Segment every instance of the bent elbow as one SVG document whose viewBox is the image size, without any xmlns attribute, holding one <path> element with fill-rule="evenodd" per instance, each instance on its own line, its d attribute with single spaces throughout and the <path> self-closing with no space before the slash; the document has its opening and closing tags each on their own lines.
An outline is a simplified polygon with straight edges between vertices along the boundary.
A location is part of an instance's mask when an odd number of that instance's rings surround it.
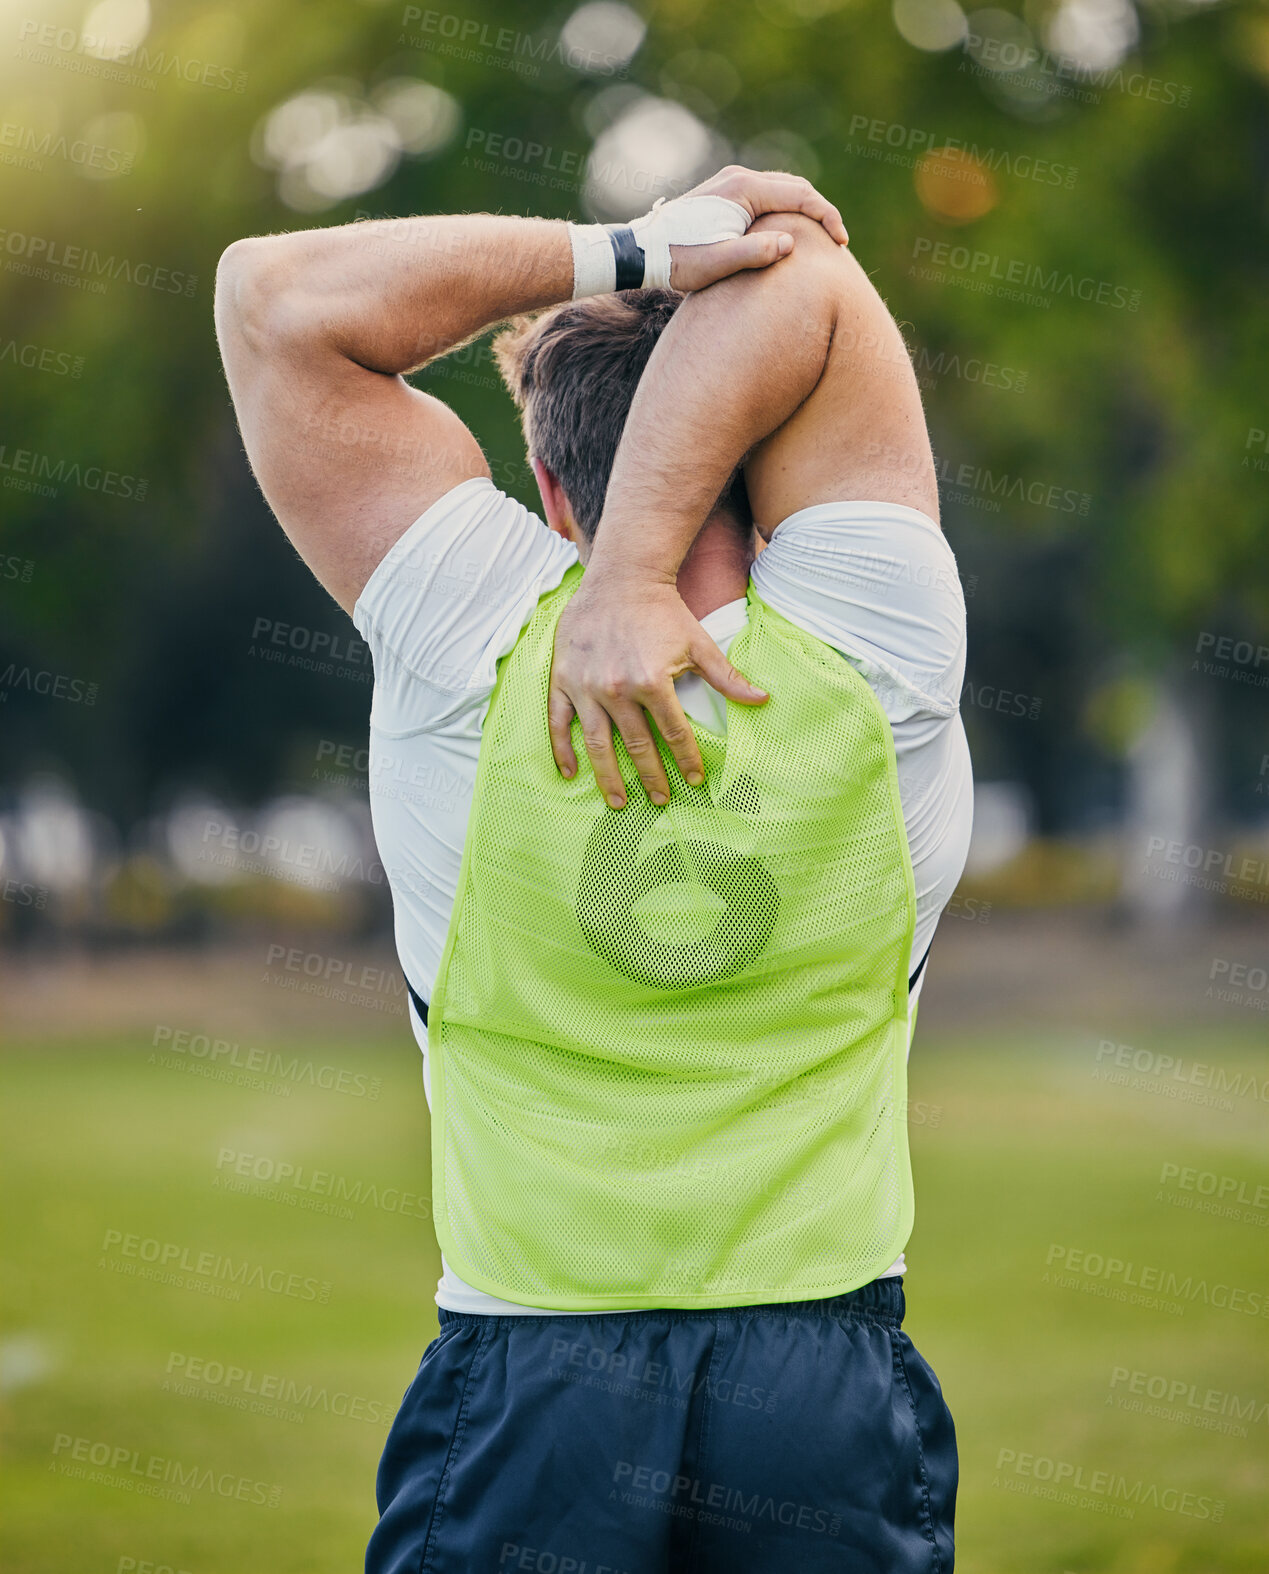
<svg viewBox="0 0 1269 1574">
<path fill-rule="evenodd" d="M 217 265 L 214 309 L 218 333 L 222 336 L 230 329 L 256 348 L 281 336 L 287 315 L 285 304 L 289 291 L 291 269 L 276 243 L 282 237 L 250 237 L 234 241 L 222 254 Z"/>
</svg>

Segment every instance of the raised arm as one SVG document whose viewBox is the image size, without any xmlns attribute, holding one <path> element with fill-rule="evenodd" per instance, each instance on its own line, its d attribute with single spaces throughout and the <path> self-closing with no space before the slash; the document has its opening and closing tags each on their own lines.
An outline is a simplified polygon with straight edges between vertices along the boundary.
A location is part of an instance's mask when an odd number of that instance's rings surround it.
<svg viewBox="0 0 1269 1574">
<path fill-rule="evenodd" d="M 613 749 L 612 727 L 616 725 L 650 795 L 669 792 L 647 722 L 651 717 L 688 780 L 700 774 L 699 751 L 673 689 L 674 676 L 697 670 L 732 699 L 759 703 L 764 696 L 733 673 L 674 588 L 678 568 L 738 462 L 742 462 L 755 523 L 766 540 L 786 516 L 819 502 L 858 500 L 904 503 L 937 518 L 937 482 L 917 383 L 897 325 L 855 257 L 793 214 L 760 219 L 754 232 L 776 223 L 797 237 L 794 253 L 764 273 L 728 278 L 684 301 L 655 347 L 627 419 L 584 582 L 559 623 L 553 664 L 550 718 L 555 757 L 567 776 L 577 768 L 569 734 L 576 711 L 600 788 L 611 803 L 625 800 Z"/>
<path fill-rule="evenodd" d="M 301 556 L 342 607 L 350 611 L 371 573 L 391 545 L 430 504 L 463 480 L 490 474 L 481 449 L 461 420 L 442 402 L 409 386 L 402 376 L 508 316 L 568 300 L 574 291 L 574 257 L 568 225 L 562 221 L 475 214 L 369 222 L 240 241 L 224 252 L 217 275 L 216 322 L 222 357 L 249 459 L 267 500 Z M 687 290 L 700 289 L 737 269 L 767 266 L 793 244 L 770 231 L 707 244 L 669 245 L 672 285 Z M 723 195 L 753 216 L 784 208 L 800 209 L 845 236 L 838 213 L 804 181 L 731 168 L 687 195 Z"/>
</svg>

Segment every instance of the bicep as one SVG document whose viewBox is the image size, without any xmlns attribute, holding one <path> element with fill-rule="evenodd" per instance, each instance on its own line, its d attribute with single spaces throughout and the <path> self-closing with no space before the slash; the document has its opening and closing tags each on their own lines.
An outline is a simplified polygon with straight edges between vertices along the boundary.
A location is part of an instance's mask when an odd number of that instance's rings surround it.
<svg viewBox="0 0 1269 1574">
<path fill-rule="evenodd" d="M 365 369 L 331 347 L 281 343 L 261 352 L 232 320 L 221 327 L 222 354 L 246 452 L 268 504 L 306 564 L 340 605 L 350 612 L 375 567 L 410 524 L 436 500 L 464 480 L 491 474 L 479 446 L 461 419 L 442 402 L 409 386 L 402 378 Z"/>
<path fill-rule="evenodd" d="M 837 248 L 822 260 L 819 277 L 832 296 L 834 319 L 832 338 L 818 381 L 796 410 L 747 456 L 744 475 L 756 522 L 766 536 L 790 514 L 819 503 L 860 500 L 903 503 L 938 519 L 937 481 L 919 389 L 903 338 L 887 307 L 852 254 Z"/>
</svg>

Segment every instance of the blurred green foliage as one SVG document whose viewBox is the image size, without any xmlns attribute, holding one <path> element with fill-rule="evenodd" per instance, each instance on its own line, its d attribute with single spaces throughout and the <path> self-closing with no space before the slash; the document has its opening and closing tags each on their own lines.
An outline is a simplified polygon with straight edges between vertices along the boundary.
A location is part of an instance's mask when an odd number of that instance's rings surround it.
<svg viewBox="0 0 1269 1574">
<path fill-rule="evenodd" d="M 93 707 L 8 687 L 0 784 L 54 764 L 120 821 L 137 819 L 189 781 L 250 801 L 280 787 L 319 737 L 355 739 L 365 730 L 366 686 L 264 668 L 248 652 L 261 616 L 347 636 L 351 632 L 269 520 L 241 454 L 213 340 L 210 298 L 218 253 L 240 235 L 377 213 L 481 209 L 583 216 L 580 176 L 541 176 L 542 165 L 474 156 L 490 133 L 535 141 L 580 166 L 611 94 L 641 91 L 682 101 L 732 150 L 799 163 L 844 209 L 854 244 L 917 350 L 947 492 L 944 520 L 971 595 L 971 679 L 1044 700 L 1038 723 L 967 709 L 979 775 L 1019 777 L 1032 785 L 1046 830 L 1084 826 L 1116 811 L 1122 738 L 1105 718 L 1123 684 L 1187 671 L 1202 630 L 1263 641 L 1269 622 L 1269 562 L 1264 533 L 1269 457 L 1248 435 L 1269 425 L 1265 243 L 1269 19 L 1263 7 L 1154 0 L 1140 10 L 1141 41 L 1105 86 L 1057 75 L 1037 100 L 1020 77 L 983 70 L 963 48 L 928 54 L 901 38 L 888 5 L 857 0 L 667 0 L 648 9 L 648 36 L 621 77 L 575 70 L 547 51 L 532 71 L 515 72 L 495 48 L 461 59 L 422 33 L 422 8 L 352 0 L 156 1 L 146 48 L 217 66 L 213 85 L 136 71 L 90 74 L 83 53 L 38 44 L 31 19 L 76 27 L 77 17 L 36 1 L 5 8 L 0 121 L 24 126 L 53 118 L 68 136 L 103 113 L 139 118 L 142 142 L 130 174 L 89 180 L 69 157 L 0 164 L 6 194 L 0 257 L 0 339 L 83 360 L 80 376 L 0 360 L 5 483 L 19 449 L 148 481 L 143 502 L 71 483 L 51 497 L 3 488 L 3 536 L 0 575 L 0 661 L 99 684 Z M 292 212 L 250 150 L 261 118 L 294 94 L 335 77 L 363 93 L 402 76 L 442 86 L 462 108 L 456 136 L 433 156 L 405 158 L 386 184 L 316 214 Z M 1209 679 L 1195 692 L 1215 717 L 1212 771 L 1236 815 L 1264 810 L 1248 788 L 1263 741 L 1263 695 Z M 423 375 L 478 431 L 502 483 L 532 501 L 517 425 L 488 367 Z M 192 297 L 115 278 L 102 295 L 20 270 L 33 254 L 21 236 L 197 276 Z M 1013 263 L 1139 300 L 1135 310 L 1056 289 L 1039 307 L 966 286 Z M 488 0 L 470 11 L 429 13 L 546 40 L 557 38 L 572 9 Z M 956 139 L 985 151 L 986 181 L 921 166 L 920 151 Z M 944 243 L 995 261 L 921 276 Z M 903 157 L 892 160 L 861 117 L 901 129 Z M 1075 172 L 1070 187 L 1028 173 L 1028 158 Z M 1011 370 L 1010 387 L 966 369 L 972 361 Z M 1027 0 L 1026 19 L 1043 34 L 1047 0 Z M 1034 498 L 1087 496 L 1086 513 Z"/>
</svg>

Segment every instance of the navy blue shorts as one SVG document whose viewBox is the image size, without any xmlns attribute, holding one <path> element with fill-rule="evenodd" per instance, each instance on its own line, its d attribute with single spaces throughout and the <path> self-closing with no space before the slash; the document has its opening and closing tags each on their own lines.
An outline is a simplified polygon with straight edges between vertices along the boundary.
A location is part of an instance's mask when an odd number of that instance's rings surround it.
<svg viewBox="0 0 1269 1574">
<path fill-rule="evenodd" d="M 440 1312 L 440 1333 L 427 1349 L 389 1434 L 376 1481 L 380 1519 L 367 1551 L 366 1574 L 817 1574 L 951 1574 L 958 1466 L 953 1422 L 933 1372 L 901 1329 L 905 1298 L 897 1277 L 827 1300 L 743 1308 L 556 1316 L 501 1317 Z"/>
</svg>

